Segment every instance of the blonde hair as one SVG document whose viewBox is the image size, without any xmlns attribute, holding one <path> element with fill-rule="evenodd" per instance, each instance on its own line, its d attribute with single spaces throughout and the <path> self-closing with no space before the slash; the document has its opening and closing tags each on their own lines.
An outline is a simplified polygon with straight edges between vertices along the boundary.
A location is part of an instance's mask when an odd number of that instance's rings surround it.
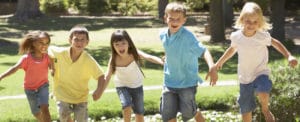
<svg viewBox="0 0 300 122">
<path fill-rule="evenodd" d="M 242 29 L 243 29 L 244 26 L 243 19 L 248 16 L 252 16 L 254 15 L 258 16 L 259 29 L 258 27 L 258 29 L 263 31 L 268 30 L 272 28 L 270 24 L 266 21 L 263 15 L 262 10 L 259 6 L 259 5 L 253 2 L 246 2 L 248 3 L 244 3 L 246 4 L 244 5 L 239 17 L 238 18 L 235 23 L 235 28 Z"/>
<path fill-rule="evenodd" d="M 185 6 L 181 3 L 177 2 L 172 2 L 168 4 L 165 9 L 165 17 L 167 17 L 167 14 L 171 12 L 177 12 L 182 13 L 185 18 L 186 16 L 186 11 L 187 11 Z"/>
</svg>

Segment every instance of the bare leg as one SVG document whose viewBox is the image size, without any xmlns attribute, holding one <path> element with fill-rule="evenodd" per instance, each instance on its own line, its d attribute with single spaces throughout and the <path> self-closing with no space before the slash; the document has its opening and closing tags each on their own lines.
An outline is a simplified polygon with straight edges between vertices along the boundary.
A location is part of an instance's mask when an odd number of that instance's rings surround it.
<svg viewBox="0 0 300 122">
<path fill-rule="evenodd" d="M 36 113 L 38 114 L 34 114 L 35 118 L 39 121 L 37 122 L 43 122 L 42 113 L 40 112 Z"/>
<path fill-rule="evenodd" d="M 136 122 L 144 122 L 144 115 L 140 114 L 136 114 L 135 116 Z"/>
<path fill-rule="evenodd" d="M 243 122 L 252 122 L 252 112 L 250 112 L 242 114 L 242 116 Z"/>
<path fill-rule="evenodd" d="M 269 103 L 269 93 L 261 92 L 257 94 L 259 99 L 260 105 L 261 103 L 262 111 L 263 112 L 266 122 L 275 122 L 275 118 L 274 116 L 269 109 L 268 105 Z"/>
<path fill-rule="evenodd" d="M 174 118 L 170 120 L 167 121 L 170 122 L 176 122 L 177 121 L 176 118 Z"/>
<path fill-rule="evenodd" d="M 197 112 L 194 118 L 196 122 L 205 122 L 205 119 L 201 113 L 201 111 L 197 111 Z"/>
<path fill-rule="evenodd" d="M 48 107 L 48 105 L 42 105 L 40 106 L 42 117 L 44 122 L 51 122 L 51 118 L 50 113 Z"/>
<path fill-rule="evenodd" d="M 130 122 L 131 120 L 131 109 L 133 108 L 129 107 L 127 107 L 123 109 L 123 118 L 124 122 Z"/>
</svg>

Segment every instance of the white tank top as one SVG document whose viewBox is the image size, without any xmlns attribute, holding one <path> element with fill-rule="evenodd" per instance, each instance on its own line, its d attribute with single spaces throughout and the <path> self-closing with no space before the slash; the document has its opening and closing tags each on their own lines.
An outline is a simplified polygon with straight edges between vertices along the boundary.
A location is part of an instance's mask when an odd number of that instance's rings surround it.
<svg viewBox="0 0 300 122">
<path fill-rule="evenodd" d="M 116 67 L 116 69 L 114 79 L 115 87 L 123 87 L 136 88 L 142 86 L 142 82 L 144 78 L 144 77 L 139 67 L 135 61 L 132 61 L 128 66 L 124 67 Z"/>
</svg>

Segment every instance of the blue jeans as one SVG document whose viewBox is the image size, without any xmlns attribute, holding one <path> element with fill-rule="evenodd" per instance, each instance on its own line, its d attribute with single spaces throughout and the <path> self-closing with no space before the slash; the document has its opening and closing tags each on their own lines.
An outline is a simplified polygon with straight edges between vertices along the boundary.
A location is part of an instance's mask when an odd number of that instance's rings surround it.
<svg viewBox="0 0 300 122">
<path fill-rule="evenodd" d="M 49 85 L 50 84 L 46 83 L 44 84 L 37 89 L 35 90 L 26 90 L 25 88 L 25 93 L 31 109 L 32 114 L 34 114 L 34 115 L 40 112 L 40 105 L 49 105 Z"/>
<path fill-rule="evenodd" d="M 260 75 L 252 82 L 248 84 L 240 84 L 240 95 L 238 99 L 238 102 L 240 106 L 240 111 L 243 115 L 245 113 L 252 112 L 256 107 L 256 99 L 255 92 L 261 92 L 270 93 L 272 86 L 272 82 L 267 75 Z"/>
<path fill-rule="evenodd" d="M 68 118 L 71 117 L 71 113 L 75 112 L 74 113 L 74 120 L 77 122 L 87 122 L 88 120 L 88 109 L 87 107 L 88 103 L 86 102 L 75 104 L 65 102 L 61 101 L 57 101 L 57 105 L 59 114 L 59 118 L 61 122 L 67 122 Z"/>
<path fill-rule="evenodd" d="M 162 116 L 163 121 L 165 122 L 171 119 L 172 119 L 176 118 L 177 112 L 181 112 L 183 121 L 187 121 L 195 116 L 195 115 L 197 111 L 197 106 L 195 101 L 195 97 L 197 90 L 197 86 L 192 86 L 194 87 L 182 88 L 176 88 L 164 87 L 161 99 L 160 108 L 160 112 Z"/>
<path fill-rule="evenodd" d="M 135 88 L 121 87 L 117 87 L 116 89 L 120 100 L 122 105 L 122 109 L 127 108 L 125 107 L 131 106 L 135 114 L 144 114 L 144 99 L 143 86 L 142 86 Z"/>
</svg>

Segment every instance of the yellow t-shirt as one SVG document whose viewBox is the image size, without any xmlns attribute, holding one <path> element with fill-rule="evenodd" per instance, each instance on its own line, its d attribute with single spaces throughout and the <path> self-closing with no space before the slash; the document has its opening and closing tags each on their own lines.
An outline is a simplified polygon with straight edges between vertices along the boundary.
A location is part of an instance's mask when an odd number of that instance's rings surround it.
<svg viewBox="0 0 300 122">
<path fill-rule="evenodd" d="M 102 74 L 103 76 L 103 72 L 100 66 L 95 60 L 92 56 L 91 56 L 86 52 L 84 50 L 76 62 L 72 62 L 70 55 L 70 48 L 66 48 L 50 47 L 49 50 L 49 55 L 53 58 L 55 58 L 55 73 L 54 78 L 53 93 L 54 95 L 56 100 L 75 104 L 83 102 L 87 102 L 89 90 L 88 87 L 88 83 L 91 77 L 95 79 L 96 81 Z"/>
</svg>

